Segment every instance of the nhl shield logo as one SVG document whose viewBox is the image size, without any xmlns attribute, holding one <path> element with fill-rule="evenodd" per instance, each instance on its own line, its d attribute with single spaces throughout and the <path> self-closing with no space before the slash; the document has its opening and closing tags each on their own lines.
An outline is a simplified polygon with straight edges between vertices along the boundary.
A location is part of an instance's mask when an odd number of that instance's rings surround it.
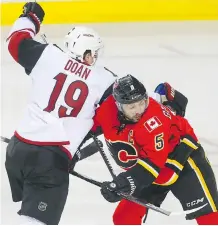
<svg viewBox="0 0 218 226">
<path fill-rule="evenodd" d="M 38 206 L 38 209 L 41 211 L 46 211 L 47 205 L 48 204 L 44 202 L 40 202 Z"/>
</svg>

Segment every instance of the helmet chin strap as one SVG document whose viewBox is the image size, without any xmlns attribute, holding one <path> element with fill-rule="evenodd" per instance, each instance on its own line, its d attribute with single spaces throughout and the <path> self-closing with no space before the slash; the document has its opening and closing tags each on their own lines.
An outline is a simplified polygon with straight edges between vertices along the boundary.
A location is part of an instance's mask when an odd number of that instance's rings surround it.
<svg viewBox="0 0 218 226">
<path fill-rule="evenodd" d="M 115 102 L 117 107 L 119 111 L 123 113 L 123 109 L 121 104 L 120 103 L 116 101 L 117 102 Z"/>
<path fill-rule="evenodd" d="M 95 51 L 91 50 L 91 54 L 93 58 L 94 59 L 92 64 L 91 65 L 91 66 L 95 65 L 95 64 L 97 61 L 99 55 L 98 51 L 101 49 L 99 49 Z"/>
</svg>

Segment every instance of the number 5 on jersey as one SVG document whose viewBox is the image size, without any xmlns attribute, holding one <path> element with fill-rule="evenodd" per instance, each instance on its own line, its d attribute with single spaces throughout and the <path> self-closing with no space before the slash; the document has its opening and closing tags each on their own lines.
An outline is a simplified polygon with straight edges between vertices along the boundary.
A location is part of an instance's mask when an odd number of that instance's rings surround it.
<svg viewBox="0 0 218 226">
<path fill-rule="evenodd" d="M 163 138 L 164 134 L 162 133 L 155 136 L 155 149 L 158 151 L 162 150 L 164 147 L 164 139 Z"/>
<path fill-rule="evenodd" d="M 75 117 L 78 115 L 82 108 L 87 98 L 89 91 L 87 84 L 80 80 L 76 80 L 71 83 L 68 87 L 65 94 L 64 95 L 64 100 L 66 104 L 69 108 L 66 107 L 61 105 L 58 110 L 58 114 L 59 118 L 64 117 Z M 59 73 L 55 78 L 56 82 L 52 92 L 49 100 L 48 105 L 44 110 L 45 111 L 50 112 L 54 111 L 55 107 L 56 107 L 56 103 L 59 97 L 64 85 L 67 78 L 67 74 Z M 68 108 L 72 109 L 69 114 L 67 114 Z"/>
</svg>

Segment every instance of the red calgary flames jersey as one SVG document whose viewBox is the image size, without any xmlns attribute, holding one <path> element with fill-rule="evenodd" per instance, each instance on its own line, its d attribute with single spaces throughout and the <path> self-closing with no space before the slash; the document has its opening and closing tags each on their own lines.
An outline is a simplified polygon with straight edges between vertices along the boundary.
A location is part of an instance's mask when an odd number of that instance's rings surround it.
<svg viewBox="0 0 218 226">
<path fill-rule="evenodd" d="M 160 104 L 153 99 L 149 97 L 149 105 L 142 117 L 138 123 L 128 124 L 121 130 L 120 127 L 120 122 L 118 119 L 118 110 L 113 96 L 110 96 L 96 111 L 94 119 L 95 124 L 92 130 L 95 130 L 96 126 L 101 126 L 110 152 L 118 165 L 123 168 L 126 169 L 133 166 L 141 159 L 148 169 L 152 171 L 153 175 L 157 176 L 159 171 L 164 165 L 170 152 L 172 152 L 175 147 L 180 141 L 180 137 L 186 134 L 190 135 L 197 140 L 192 128 L 187 121 L 187 120 L 179 116 L 175 116 L 168 108 Z"/>
</svg>

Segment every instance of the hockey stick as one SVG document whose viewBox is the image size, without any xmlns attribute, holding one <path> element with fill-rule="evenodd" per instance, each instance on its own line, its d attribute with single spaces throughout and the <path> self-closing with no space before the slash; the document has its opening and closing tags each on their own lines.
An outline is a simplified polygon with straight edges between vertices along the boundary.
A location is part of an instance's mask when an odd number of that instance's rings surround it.
<svg viewBox="0 0 218 226">
<path fill-rule="evenodd" d="M 194 209 L 180 212 L 173 212 L 165 210 L 152 204 L 151 204 L 144 200 L 139 200 L 138 198 L 130 196 L 131 195 L 127 195 L 120 193 L 118 193 L 121 197 L 128 200 L 136 203 L 143 206 L 153 210 L 157 212 L 161 213 L 168 216 L 178 215 L 187 214 L 198 211 L 199 210 L 205 207 L 208 203 L 204 204 L 204 205 Z M 106 155 L 104 151 L 102 146 L 99 145 L 98 138 L 94 135 L 92 136 L 97 147 L 108 169 L 113 179 L 116 177 L 116 176 L 110 163 L 109 160 Z"/>
<path fill-rule="evenodd" d="M 70 174 L 79 178 L 86 181 L 86 182 L 90 183 L 99 187 L 101 187 L 102 183 L 93 179 L 90 178 L 86 176 L 82 175 L 79 173 L 73 170 L 69 172 L 71 173 Z"/>
<path fill-rule="evenodd" d="M 138 204 L 151 209 L 157 212 L 159 212 L 163 214 L 168 216 L 179 215 L 187 214 L 195 212 L 201 209 L 207 205 L 208 204 L 204 204 L 203 206 L 190 210 L 179 212 L 173 212 L 165 210 L 161 208 L 157 207 L 152 204 L 142 202 L 142 201 L 132 197 L 122 195 L 122 197 Z M 72 171 L 69 173 L 96 186 L 101 187 L 101 182 L 95 180 L 82 175 L 74 171 Z M 1 136 L 1 140 L 2 142 L 9 143 L 10 139 Z M 112 166 L 110 164 L 111 170 L 112 173 L 113 171 Z M 99 147 L 98 143 L 96 143 L 96 144 L 99 149 L 102 147 Z M 97 142 L 96 137 L 94 141 Z M 106 159 L 107 157 L 105 153 Z M 107 161 L 109 162 L 108 158 Z M 114 172 L 113 175 L 115 176 Z"/>
<path fill-rule="evenodd" d="M 101 156 L 102 156 L 102 158 L 104 161 L 113 179 L 117 178 L 116 177 L 116 176 L 110 163 L 110 162 L 105 153 L 102 146 L 99 145 L 98 138 L 94 135 L 92 135 L 94 141 L 99 151 Z"/>
<path fill-rule="evenodd" d="M 147 204 L 140 202 L 142 201 L 133 200 L 129 200 L 135 202 L 138 204 L 148 208 L 146 215 L 143 221 L 144 223 L 147 218 L 148 214 L 148 210 L 151 209 L 161 213 L 168 216 L 179 215 L 188 214 L 196 211 L 202 208 L 207 205 L 208 204 L 206 204 L 201 207 L 196 208 L 191 210 L 180 212 L 172 212 L 164 210 L 151 204 Z M 90 183 L 99 187 L 101 187 L 102 183 L 100 182 L 83 175 L 82 175 L 75 171 L 72 171 L 69 173 L 81 179 L 86 181 L 86 182 Z M 157 209 L 154 209 L 155 208 Z"/>
</svg>

